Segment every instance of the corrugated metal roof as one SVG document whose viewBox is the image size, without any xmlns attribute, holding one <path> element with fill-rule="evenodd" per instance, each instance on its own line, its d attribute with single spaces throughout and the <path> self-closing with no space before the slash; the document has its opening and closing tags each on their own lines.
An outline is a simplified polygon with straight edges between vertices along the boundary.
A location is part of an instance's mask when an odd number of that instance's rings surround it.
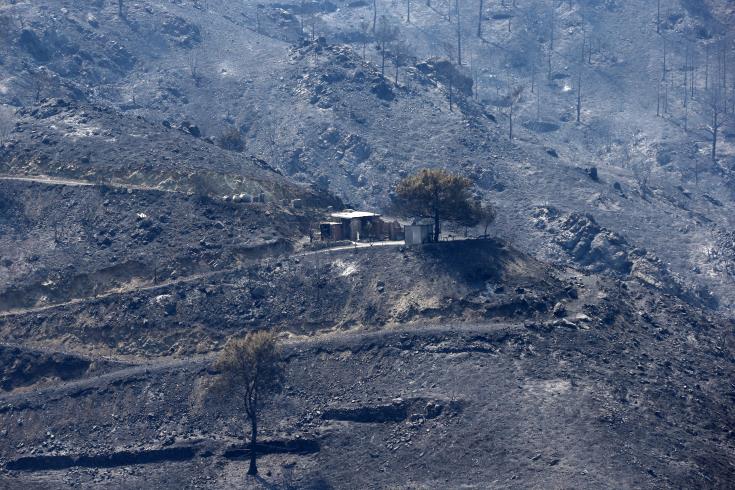
<svg viewBox="0 0 735 490">
<path fill-rule="evenodd" d="M 377 217 L 381 215 L 375 213 L 369 212 L 357 211 L 353 211 L 346 211 L 334 213 L 333 212 L 330 216 L 334 218 L 341 219 L 353 219 L 358 218 Z"/>
</svg>

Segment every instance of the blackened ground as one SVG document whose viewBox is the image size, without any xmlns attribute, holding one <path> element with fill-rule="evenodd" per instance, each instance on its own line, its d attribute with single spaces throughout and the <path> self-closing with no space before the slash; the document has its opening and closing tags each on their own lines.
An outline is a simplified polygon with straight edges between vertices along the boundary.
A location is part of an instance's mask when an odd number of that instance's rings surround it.
<svg viewBox="0 0 735 490">
<path fill-rule="evenodd" d="M 180 356 L 217 350 L 230 335 L 245 330 L 269 328 L 287 331 L 297 335 L 309 335 L 317 332 L 388 328 L 411 323 L 442 324 L 449 320 L 476 322 L 537 320 L 549 316 L 558 303 L 572 316 L 584 311 L 588 296 L 597 304 L 598 287 L 593 279 L 552 269 L 521 254 L 508 245 L 491 239 L 444 243 L 415 249 L 396 245 L 320 251 L 266 259 L 230 270 L 108 294 L 54 306 L 33 308 L 11 312 L 0 317 L 0 331 L 12 342 L 60 346 L 89 353 L 151 357 L 174 354 Z"/>
<path fill-rule="evenodd" d="M 31 308 L 166 282 L 177 278 L 219 270 L 262 257 L 276 255 L 290 251 L 294 243 L 306 234 L 315 212 L 310 209 L 293 209 L 273 203 L 227 203 L 219 199 L 206 199 L 183 193 L 105 185 L 81 185 L 50 179 L 49 183 L 5 178 L 0 181 L 0 312 Z"/>
<path fill-rule="evenodd" d="M 261 479 L 245 479 L 246 461 L 228 459 L 220 452 L 200 452 L 185 461 L 162 461 L 130 466 L 88 465 L 69 469 L 28 471 L 7 470 L 0 478 L 8 485 L 84 486 L 91 488 L 182 487 L 230 488 L 243 482 L 247 488 L 266 488 L 270 485 L 324 488 L 345 488 L 497 486 L 507 488 L 551 487 L 600 488 L 728 488 L 735 480 L 733 462 L 732 339 L 725 328 L 707 322 L 670 324 L 664 337 L 646 321 L 622 318 L 608 325 L 584 329 L 563 325 L 540 331 L 530 325 L 423 326 L 401 331 L 335 335 L 286 343 L 287 386 L 265 415 L 262 425 L 265 439 L 318 441 L 319 452 L 273 454 L 260 457 Z M 239 441 L 244 429 L 238 408 L 213 404 L 204 391 L 210 379 L 207 360 L 200 359 L 122 371 L 119 377 L 106 376 L 26 394 L 6 395 L 0 398 L 0 419 L 6 429 L 1 460 L 12 469 L 18 459 L 44 455 L 93 455 L 105 462 L 119 453 L 195 444 L 203 438 L 225 446 Z"/>
</svg>

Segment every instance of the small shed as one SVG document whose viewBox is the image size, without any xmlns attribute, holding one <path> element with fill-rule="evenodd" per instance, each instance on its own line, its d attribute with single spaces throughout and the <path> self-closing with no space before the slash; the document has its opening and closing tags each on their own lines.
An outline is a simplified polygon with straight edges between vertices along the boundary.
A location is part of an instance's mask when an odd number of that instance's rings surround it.
<svg viewBox="0 0 735 490">
<path fill-rule="evenodd" d="M 405 241 L 406 245 L 417 245 L 433 242 L 433 224 L 414 224 L 404 226 Z"/>
</svg>

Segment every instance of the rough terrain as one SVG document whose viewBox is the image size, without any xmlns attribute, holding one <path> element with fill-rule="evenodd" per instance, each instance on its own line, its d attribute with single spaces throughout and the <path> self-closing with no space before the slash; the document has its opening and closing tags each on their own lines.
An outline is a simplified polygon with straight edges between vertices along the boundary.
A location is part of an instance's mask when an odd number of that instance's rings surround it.
<svg viewBox="0 0 735 490">
<path fill-rule="evenodd" d="M 0 0 L 0 488 L 735 488 L 735 151 L 732 32 L 735 9 L 723 0 L 663 0 L 660 22 L 653 1 L 507 1 L 463 2 L 330 1 L 293 3 L 178 0 L 108 2 Z M 392 194 L 397 180 L 423 167 L 445 167 L 474 181 L 473 193 L 498 209 L 490 238 L 476 239 L 483 231 L 445 225 L 443 242 L 410 248 L 401 243 L 315 243 L 316 224 L 336 209 L 367 208 L 392 216 Z M 230 337 L 272 328 L 283 343 L 287 382 L 263 415 L 259 477 L 246 479 L 248 434 L 241 407 L 212 400 L 213 360 Z M 722 77 L 725 107 L 716 159 L 710 157 L 708 94 Z M 397 26 L 401 43 L 389 40 L 383 75 L 379 31 L 372 33 L 373 5 L 379 26 Z"/>
</svg>

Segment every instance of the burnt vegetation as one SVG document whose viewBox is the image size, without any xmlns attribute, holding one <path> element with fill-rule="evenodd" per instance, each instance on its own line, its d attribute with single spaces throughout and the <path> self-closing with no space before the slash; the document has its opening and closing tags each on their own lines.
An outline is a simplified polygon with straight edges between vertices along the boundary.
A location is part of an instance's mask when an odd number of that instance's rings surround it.
<svg viewBox="0 0 735 490">
<path fill-rule="evenodd" d="M 38 2 L 0 1 L 0 488 L 462 488 L 732 488 L 735 484 L 735 319 L 735 11 L 726 0 L 492 0 L 245 2 L 215 0 Z"/>
</svg>

